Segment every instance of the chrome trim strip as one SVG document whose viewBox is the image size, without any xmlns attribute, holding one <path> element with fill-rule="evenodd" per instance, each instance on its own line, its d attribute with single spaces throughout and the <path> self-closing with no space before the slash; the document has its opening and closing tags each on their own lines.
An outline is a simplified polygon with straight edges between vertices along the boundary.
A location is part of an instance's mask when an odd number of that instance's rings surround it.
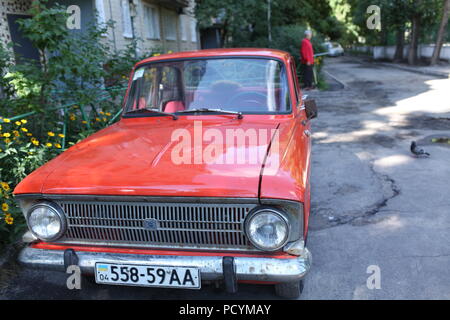
<svg viewBox="0 0 450 320">
<path fill-rule="evenodd" d="M 121 263 L 145 265 L 158 266 L 174 266 L 195 267 L 200 269 L 202 280 L 219 280 L 223 279 L 222 256 L 185 256 L 163 255 L 121 254 L 110 253 L 77 251 L 78 263 L 82 272 L 86 274 L 94 274 L 95 262 L 114 263 Z M 311 255 L 306 248 L 304 256 L 288 259 L 283 259 L 260 257 L 234 257 L 237 280 L 243 280 L 285 282 L 298 280 L 304 277 L 309 271 L 311 264 Z M 58 250 L 34 249 L 36 248 L 26 247 L 19 253 L 19 262 L 30 267 L 55 270 L 64 272 L 64 263 L 63 259 L 64 251 Z"/>
<path fill-rule="evenodd" d="M 195 246 L 191 245 L 191 246 L 183 244 L 178 245 L 158 244 L 153 243 L 147 244 L 128 242 L 97 241 L 87 240 L 59 240 L 52 242 L 52 244 L 71 245 L 93 246 L 97 246 L 99 247 L 103 246 L 124 248 L 149 249 L 156 249 L 179 250 L 208 251 L 229 252 L 242 252 L 244 251 L 253 253 L 262 251 L 251 246 L 245 247 L 241 247 L 235 246 L 231 247 L 222 247 L 211 245 L 203 245 L 205 244 Z"/>
<path fill-rule="evenodd" d="M 184 197 L 162 196 L 138 196 L 140 195 L 133 196 L 111 195 L 89 195 L 67 194 L 19 194 L 14 196 L 19 200 L 31 198 L 36 199 L 62 200 L 87 201 L 114 201 L 137 202 L 159 202 L 182 203 L 235 203 L 254 204 L 258 204 L 259 202 L 258 198 L 242 198 L 208 197 Z"/>
<path fill-rule="evenodd" d="M 290 200 L 280 199 L 271 199 L 265 198 L 261 199 L 255 198 L 225 197 L 184 197 L 162 196 L 142 196 L 138 195 L 134 196 L 110 195 L 89 195 L 67 194 L 46 194 L 35 193 L 31 194 L 18 194 L 13 196 L 18 200 L 33 199 L 37 200 L 41 199 L 56 200 L 73 200 L 80 201 L 84 200 L 91 201 L 114 201 L 137 202 L 163 202 L 194 203 L 231 203 L 254 204 L 273 204 L 280 203 L 280 204 L 287 203 L 298 204 L 302 202 Z"/>
</svg>

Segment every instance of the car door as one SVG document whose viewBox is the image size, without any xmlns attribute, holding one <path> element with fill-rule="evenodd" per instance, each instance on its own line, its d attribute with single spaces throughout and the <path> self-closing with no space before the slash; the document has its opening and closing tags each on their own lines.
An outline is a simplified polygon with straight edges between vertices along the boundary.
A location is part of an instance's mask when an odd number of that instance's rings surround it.
<svg viewBox="0 0 450 320">
<path fill-rule="evenodd" d="M 310 209 L 310 192 L 311 188 L 310 183 L 310 171 L 312 138 L 311 137 L 311 122 L 307 116 L 305 106 L 306 95 L 302 95 L 300 88 L 296 71 L 295 63 L 292 58 L 290 63 L 292 72 L 295 95 L 295 105 L 294 116 L 295 125 L 293 135 L 294 133 L 294 141 L 292 146 L 296 151 L 296 162 L 301 165 L 304 171 L 302 176 L 307 180 L 302 183 L 305 185 L 304 206 L 304 211 L 305 215 L 304 220 L 304 234 L 306 239 Z"/>
</svg>

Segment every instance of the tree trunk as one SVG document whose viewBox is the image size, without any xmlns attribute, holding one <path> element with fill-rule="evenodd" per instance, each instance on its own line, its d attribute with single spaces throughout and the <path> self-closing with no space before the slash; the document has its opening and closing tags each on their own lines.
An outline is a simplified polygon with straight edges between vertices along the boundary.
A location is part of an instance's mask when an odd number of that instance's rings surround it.
<svg viewBox="0 0 450 320">
<path fill-rule="evenodd" d="M 410 45 L 408 55 L 408 63 L 411 65 L 417 64 L 418 56 L 418 45 L 420 30 L 420 15 L 417 13 L 413 16 L 412 21 L 412 28 Z"/>
<path fill-rule="evenodd" d="M 394 61 L 398 62 L 403 60 L 404 56 L 403 57 L 404 45 L 404 34 L 405 32 L 403 27 L 401 27 L 397 30 L 396 37 L 396 48 L 394 56 Z"/>
<path fill-rule="evenodd" d="M 439 29 L 437 34 L 435 47 L 433 53 L 430 64 L 432 65 L 436 64 L 439 59 L 441 50 L 443 43 L 445 37 L 446 29 L 448 23 L 450 8 L 450 0 L 444 0 L 443 11 L 442 19 L 440 25 Z"/>
</svg>

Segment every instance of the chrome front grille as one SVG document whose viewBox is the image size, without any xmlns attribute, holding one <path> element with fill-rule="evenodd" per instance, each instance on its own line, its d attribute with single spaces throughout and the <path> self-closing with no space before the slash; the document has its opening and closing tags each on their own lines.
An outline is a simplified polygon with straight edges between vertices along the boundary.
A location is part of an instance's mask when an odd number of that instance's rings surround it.
<svg viewBox="0 0 450 320">
<path fill-rule="evenodd" d="M 151 247 L 189 248 L 200 249 L 253 249 L 244 233 L 244 219 L 255 204 L 203 203 L 173 203 L 89 201 L 73 201 L 59 200 L 58 203 L 66 214 L 68 229 L 62 241 L 75 243 L 86 242 L 93 242 L 103 245 L 125 245 Z"/>
</svg>

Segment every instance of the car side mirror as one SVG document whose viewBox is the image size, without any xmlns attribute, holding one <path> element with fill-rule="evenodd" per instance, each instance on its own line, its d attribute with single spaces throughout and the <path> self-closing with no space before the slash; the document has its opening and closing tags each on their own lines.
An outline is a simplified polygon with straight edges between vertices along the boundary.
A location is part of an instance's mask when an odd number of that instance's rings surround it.
<svg viewBox="0 0 450 320">
<path fill-rule="evenodd" d="M 316 118 L 318 114 L 318 109 L 314 99 L 309 99 L 307 95 L 304 95 L 302 98 L 304 104 L 307 117 L 308 121 L 309 120 Z"/>
</svg>

